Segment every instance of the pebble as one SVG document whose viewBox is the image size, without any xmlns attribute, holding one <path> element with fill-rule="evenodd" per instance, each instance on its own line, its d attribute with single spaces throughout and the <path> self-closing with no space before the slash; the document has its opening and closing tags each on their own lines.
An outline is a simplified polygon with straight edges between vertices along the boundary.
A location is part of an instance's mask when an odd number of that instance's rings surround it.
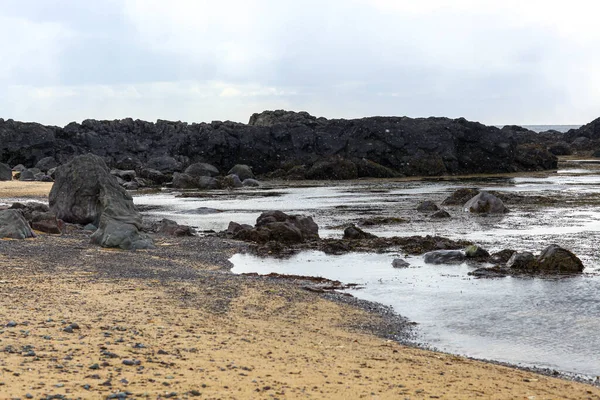
<svg viewBox="0 0 600 400">
<path fill-rule="evenodd" d="M 95 363 L 91 365 L 90 364 L 89 369 L 95 370 L 98 370 L 100 368 L 99 364 Z"/>
<path fill-rule="evenodd" d="M 132 359 L 126 359 L 121 362 L 125 365 L 130 366 L 140 365 L 142 363 L 138 360 Z"/>
<path fill-rule="evenodd" d="M 18 324 L 14 321 L 9 321 L 6 325 L 6 327 L 16 327 L 17 325 Z"/>
</svg>

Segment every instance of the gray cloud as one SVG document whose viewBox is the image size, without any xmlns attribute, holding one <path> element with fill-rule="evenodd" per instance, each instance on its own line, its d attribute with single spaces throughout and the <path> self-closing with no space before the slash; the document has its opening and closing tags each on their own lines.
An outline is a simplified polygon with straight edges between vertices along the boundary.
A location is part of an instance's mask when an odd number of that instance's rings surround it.
<svg viewBox="0 0 600 400">
<path fill-rule="evenodd" d="M 84 2 L 76 0 L 62 0 L 51 2 L 3 0 L 0 15 L 0 49 L 8 60 L 0 68 L 0 106 L 6 117 L 60 124 L 85 118 L 162 118 L 193 121 L 219 119 L 246 121 L 250 113 L 269 108 L 304 109 L 314 114 L 330 117 L 358 117 L 371 115 L 460 116 L 488 123 L 583 123 L 596 117 L 600 94 L 600 79 L 595 77 L 600 60 L 593 50 L 599 35 L 592 30 L 560 20 L 566 10 L 550 5 L 541 17 L 535 7 L 521 6 L 518 13 L 510 7 L 513 0 L 484 2 L 431 0 L 422 2 L 342 0 L 290 2 L 274 1 L 137 0 Z"/>
</svg>

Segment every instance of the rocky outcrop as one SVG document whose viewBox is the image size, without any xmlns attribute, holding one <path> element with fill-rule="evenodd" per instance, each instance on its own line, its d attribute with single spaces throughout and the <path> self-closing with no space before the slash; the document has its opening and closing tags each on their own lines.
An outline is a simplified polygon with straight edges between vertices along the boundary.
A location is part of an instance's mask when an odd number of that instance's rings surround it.
<svg viewBox="0 0 600 400">
<path fill-rule="evenodd" d="M 34 235 L 28 223 L 25 219 L 22 213 L 14 209 L 0 210 L 0 238 L 23 239 L 34 237 Z"/>
<path fill-rule="evenodd" d="M 56 180 L 49 194 L 49 200 L 50 210 L 60 219 L 67 222 L 83 225 L 92 224 L 98 228 L 91 237 L 91 241 L 104 247 L 116 247 L 124 249 L 137 249 L 153 247 L 151 240 L 140 232 L 142 225 L 141 217 L 135 208 L 131 197 L 125 189 L 121 187 L 104 162 L 100 157 L 91 154 L 87 154 L 76 158 L 56 170 Z"/>
<path fill-rule="evenodd" d="M 256 175 L 281 170 L 293 177 L 303 178 L 295 167 L 301 167 L 313 177 L 331 179 L 327 171 L 332 171 L 341 178 L 369 176 L 384 177 L 400 175 L 428 175 L 510 172 L 554 167 L 557 159 L 549 153 L 537 152 L 530 159 L 531 149 L 521 149 L 516 130 L 502 130 L 463 119 L 388 117 L 374 117 L 351 120 L 317 118 L 308 114 L 283 111 L 268 111 L 252 116 L 249 124 L 216 121 L 211 123 L 190 124 L 160 120 L 154 123 L 130 119 L 107 121 L 86 120 L 81 123 L 72 123 L 62 128 L 0 119 L 0 161 L 12 165 L 20 163 L 30 167 L 46 157 L 52 157 L 60 164 L 64 164 L 75 156 L 91 152 L 102 158 L 109 166 L 121 169 L 135 169 L 142 178 L 150 176 L 161 179 L 154 171 L 169 177 L 175 172 L 182 172 L 185 167 L 198 162 L 209 163 L 221 171 L 228 171 L 233 165 L 242 164 L 250 166 Z M 334 159 L 338 165 L 323 165 Z M 144 175 L 141 165 L 148 171 Z"/>
<path fill-rule="evenodd" d="M 311 240 L 319 239 L 318 230 L 318 226 L 310 216 L 296 215 L 289 215 L 280 211 L 268 211 L 260 215 L 257 219 L 255 227 L 247 225 L 241 225 L 231 221 L 226 233 L 236 239 L 259 243 L 265 243 L 271 241 L 287 243 L 300 243 Z"/>
</svg>

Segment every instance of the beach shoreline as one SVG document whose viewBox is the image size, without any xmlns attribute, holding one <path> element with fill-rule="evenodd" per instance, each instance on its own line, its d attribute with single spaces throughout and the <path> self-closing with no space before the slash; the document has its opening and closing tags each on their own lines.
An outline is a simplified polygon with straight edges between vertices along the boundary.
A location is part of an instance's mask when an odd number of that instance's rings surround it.
<svg viewBox="0 0 600 400">
<path fill-rule="evenodd" d="M 388 311 L 341 295 L 312 293 L 293 280 L 238 276 L 230 272 L 229 256 L 246 249 L 246 244 L 217 238 L 156 238 L 157 250 L 131 252 L 103 249 L 89 244 L 89 233 L 74 231 L 61 236 L 41 234 L 34 240 L 0 240 L 1 302 L 0 325 L 13 325 L 1 329 L 0 338 L 6 356 L 0 376 L 0 392 L 7 397 L 63 394 L 69 398 L 101 396 L 130 391 L 134 396 L 190 398 L 201 392 L 203 398 L 309 397 L 318 398 L 600 398 L 600 388 L 491 363 L 404 345 L 384 337 L 395 329 L 401 332 L 403 320 Z M 0 198 L 25 197 L 44 199 L 52 184 L 37 187 L 21 182 L 6 190 L 0 181 Z M 65 331 L 73 322 L 79 326 L 72 333 Z"/>
</svg>

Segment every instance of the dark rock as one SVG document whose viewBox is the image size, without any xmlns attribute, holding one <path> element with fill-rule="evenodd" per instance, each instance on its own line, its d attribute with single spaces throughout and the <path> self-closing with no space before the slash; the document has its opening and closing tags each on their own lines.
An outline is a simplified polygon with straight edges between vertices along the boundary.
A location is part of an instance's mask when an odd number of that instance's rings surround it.
<svg viewBox="0 0 600 400">
<path fill-rule="evenodd" d="M 12 169 L 13 172 L 21 172 L 26 169 L 27 169 L 23 164 L 19 164 L 15 166 Z"/>
<path fill-rule="evenodd" d="M 537 262 L 535 256 L 530 252 L 525 251 L 523 252 L 514 252 L 510 259 L 507 261 L 506 266 L 507 268 L 519 270 L 533 270 L 537 269 Z"/>
<path fill-rule="evenodd" d="M 230 174 L 225 177 L 221 178 L 219 181 L 220 186 L 224 188 L 239 188 L 243 186 L 242 182 L 238 176 L 234 174 Z"/>
<path fill-rule="evenodd" d="M 35 179 L 36 181 L 45 182 L 54 182 L 54 180 L 51 176 L 44 174 L 37 174 L 35 175 Z"/>
<path fill-rule="evenodd" d="M 20 239 L 31 238 L 35 236 L 24 216 L 19 211 L 12 209 L 8 209 L 0 211 L 0 238 L 5 238 Z"/>
<path fill-rule="evenodd" d="M 120 178 L 126 182 L 130 182 L 135 180 L 136 178 L 136 174 L 135 170 L 126 170 L 114 169 L 110 171 L 111 175 L 115 176 Z"/>
<path fill-rule="evenodd" d="M 1 163 L 0 164 L 0 181 L 8 181 L 12 180 L 12 171 L 9 165 Z"/>
<path fill-rule="evenodd" d="M 20 211 L 28 222 L 32 221 L 34 213 L 45 213 L 49 211 L 48 205 L 38 202 L 32 202 L 22 203 L 16 202 L 11 205 L 10 209 L 15 209 Z"/>
<path fill-rule="evenodd" d="M 35 176 L 34 171 L 30 170 L 32 169 L 27 169 L 25 170 L 20 172 L 19 178 L 19 181 L 35 181 Z"/>
<path fill-rule="evenodd" d="M 349 240 L 368 239 L 372 239 L 377 238 L 377 236 L 370 233 L 366 232 L 359 228 L 353 225 L 350 226 L 344 229 L 344 232 L 343 239 Z"/>
<path fill-rule="evenodd" d="M 472 198 L 479 194 L 479 190 L 472 188 L 461 188 L 453 192 L 450 196 L 443 200 L 442 205 L 463 205 Z"/>
<path fill-rule="evenodd" d="M 557 245 L 550 245 L 543 250 L 537 260 L 537 267 L 544 272 L 567 273 L 578 273 L 583 271 L 584 267 L 580 259 L 570 251 Z"/>
<path fill-rule="evenodd" d="M 480 278 L 499 278 L 508 276 L 510 273 L 509 269 L 495 266 L 496 267 L 479 268 L 475 270 L 468 273 L 468 275 L 473 276 Z"/>
<path fill-rule="evenodd" d="M 198 189 L 207 190 L 215 189 L 219 189 L 220 187 L 220 183 L 218 179 L 211 177 L 203 176 L 196 178 L 196 184 Z"/>
<path fill-rule="evenodd" d="M 392 169 L 367 159 L 363 158 L 358 159 L 356 158 L 351 160 L 356 166 L 359 179 L 363 177 L 382 178 L 393 178 L 399 176 L 397 172 Z"/>
<path fill-rule="evenodd" d="M 157 170 L 148 168 L 141 168 L 139 172 L 140 177 L 146 179 L 151 182 L 157 185 L 160 185 L 169 181 L 173 178 Z"/>
<path fill-rule="evenodd" d="M 558 143 L 552 144 L 548 149 L 548 151 L 552 154 L 556 156 L 561 156 L 570 155 L 572 154 L 572 150 L 567 142 L 558 142 Z"/>
<path fill-rule="evenodd" d="M 146 169 L 151 169 L 156 170 L 164 174 L 173 174 L 174 172 L 178 172 L 182 170 L 182 163 L 178 161 L 174 158 L 169 156 L 162 156 L 158 157 L 154 157 L 149 159 L 145 166 Z"/>
<path fill-rule="evenodd" d="M 54 159 L 56 158 L 49 156 L 51 157 L 47 157 L 43 158 L 36 163 L 35 168 L 36 168 L 43 172 L 46 172 L 51 169 L 54 168 L 58 167 L 58 162 Z"/>
<path fill-rule="evenodd" d="M 110 165 L 122 169 L 134 169 L 141 174 L 139 162 L 121 162 L 126 159 L 147 161 L 147 168 L 159 170 L 168 176 L 193 162 L 207 162 L 222 170 L 236 164 L 252 165 L 255 173 L 264 174 L 281 168 L 288 172 L 292 172 L 283 165 L 313 165 L 319 161 L 338 157 L 351 163 L 345 168 L 334 168 L 321 176 L 332 178 L 332 172 L 345 178 L 359 176 L 422 175 L 511 172 L 549 167 L 555 163 L 554 156 L 546 151 L 548 144 L 542 142 L 543 151 L 518 148 L 535 142 L 532 133 L 512 127 L 502 130 L 463 119 L 435 118 L 378 117 L 349 120 L 317 118 L 308 114 L 285 111 L 267 111 L 253 116 L 249 125 L 226 121 L 222 122 L 192 124 L 159 120 L 155 123 L 129 119 L 106 121 L 84 120 L 81 124 L 72 123 L 62 128 L 0 119 L 0 163 L 34 165 L 45 157 L 53 157 L 62 165 L 75 156 L 91 152 L 101 157 Z M 563 139 L 554 134 L 555 142 Z M 575 140 L 567 139 L 572 147 Z"/>
<path fill-rule="evenodd" d="M 158 233 L 164 234 L 166 235 L 179 237 L 186 236 L 195 236 L 195 231 L 190 226 L 184 225 L 180 225 L 175 221 L 167 219 L 164 219 L 159 222 Z"/>
<path fill-rule="evenodd" d="M 215 177 L 219 175 L 219 170 L 214 166 L 210 164 L 206 163 L 194 163 L 187 167 L 184 172 L 189 175 L 196 178 L 201 176 L 208 177 Z"/>
<path fill-rule="evenodd" d="M 439 208 L 434 202 L 430 201 L 424 201 L 417 206 L 417 211 L 424 213 L 435 212 L 439 210 Z"/>
<path fill-rule="evenodd" d="M 139 189 L 140 187 L 139 183 L 136 181 L 132 181 L 130 182 L 126 182 L 122 184 L 122 187 L 128 190 L 134 191 Z"/>
<path fill-rule="evenodd" d="M 237 175 L 241 181 L 248 179 L 254 179 L 255 177 L 254 175 L 251 167 L 247 165 L 241 164 L 236 164 L 228 171 L 228 175 Z"/>
<path fill-rule="evenodd" d="M 515 252 L 514 250 L 506 249 L 495 253 L 491 254 L 490 261 L 494 263 L 501 264 L 505 265 Z"/>
<path fill-rule="evenodd" d="M 260 185 L 259 181 L 249 178 L 242 181 L 243 186 L 248 187 L 259 187 Z"/>
<path fill-rule="evenodd" d="M 408 220 L 403 218 L 397 217 L 371 217 L 365 218 L 360 220 L 358 224 L 361 226 L 371 226 L 384 225 L 399 224 L 408 222 Z"/>
<path fill-rule="evenodd" d="M 135 208 L 131 197 L 124 188 L 120 187 L 104 162 L 100 157 L 90 154 L 74 158 L 71 162 L 58 168 L 56 172 L 56 179 L 49 196 L 50 209 L 59 218 L 66 222 L 84 225 L 91 223 L 99 228 L 91 237 L 91 242 L 105 247 L 117 247 L 125 249 L 153 248 L 152 241 L 139 232 L 142 226 L 141 217 Z"/>
<path fill-rule="evenodd" d="M 497 214 L 507 213 L 508 209 L 504 205 L 502 201 L 497 197 L 487 192 L 481 192 L 465 203 L 464 207 L 465 211 L 472 213 Z"/>
<path fill-rule="evenodd" d="M 61 234 L 62 232 L 61 226 L 65 225 L 56 218 L 56 214 L 49 212 L 33 212 L 30 222 L 31 226 L 34 230 L 52 234 Z"/>
<path fill-rule="evenodd" d="M 558 165 L 558 161 L 557 157 L 542 146 L 534 143 L 530 144 L 518 145 L 516 155 L 516 160 L 521 166 L 520 170 L 531 171 L 535 171 L 553 169 L 557 169 Z"/>
<path fill-rule="evenodd" d="M 460 250 L 435 250 L 424 254 L 424 259 L 425 263 L 432 264 L 444 264 L 461 263 L 466 260 L 466 256 L 464 251 Z"/>
<path fill-rule="evenodd" d="M 466 247 L 464 250 L 466 257 L 471 258 L 476 258 L 480 259 L 484 258 L 488 258 L 490 255 L 488 251 L 477 245 L 473 245 Z"/>
<path fill-rule="evenodd" d="M 133 170 L 135 171 L 141 168 L 143 164 L 142 163 L 137 157 L 128 156 L 122 158 L 118 160 L 115 164 L 116 169 L 123 170 Z"/>
<path fill-rule="evenodd" d="M 394 268 L 407 268 L 411 265 L 408 262 L 402 259 L 394 259 L 392 262 L 393 269 Z"/>
<path fill-rule="evenodd" d="M 447 211 L 443 210 L 439 210 L 429 216 L 432 218 L 437 219 L 451 218 L 451 216 Z"/>
<path fill-rule="evenodd" d="M 192 189 L 197 187 L 197 179 L 185 173 L 181 173 L 175 172 L 173 175 L 173 182 L 172 184 L 173 188 L 182 189 Z"/>
<path fill-rule="evenodd" d="M 323 180 L 341 180 L 358 179 L 358 170 L 355 164 L 351 161 L 340 158 L 333 158 L 333 159 L 317 161 L 311 167 L 305 174 L 306 179 Z"/>
<path fill-rule="evenodd" d="M 257 220 L 255 227 L 251 227 L 231 222 L 226 233 L 230 234 L 236 239 L 260 243 L 265 243 L 269 241 L 288 243 L 301 243 L 310 240 L 319 239 L 318 232 L 318 227 L 311 217 L 299 215 L 289 215 L 279 211 L 268 211 L 260 215 Z"/>
</svg>

